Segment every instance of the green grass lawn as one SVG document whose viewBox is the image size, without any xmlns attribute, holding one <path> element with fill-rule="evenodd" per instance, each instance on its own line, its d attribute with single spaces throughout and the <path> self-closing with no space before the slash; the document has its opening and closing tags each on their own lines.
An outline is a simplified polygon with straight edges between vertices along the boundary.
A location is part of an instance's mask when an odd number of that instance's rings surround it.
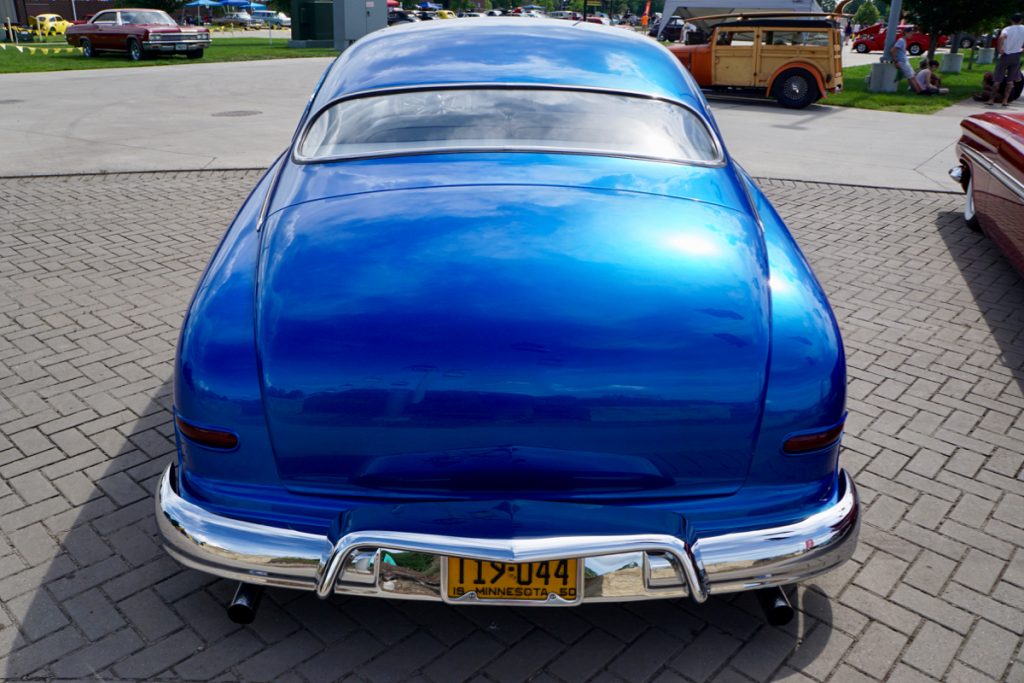
<svg viewBox="0 0 1024 683">
<path fill-rule="evenodd" d="M 197 64 L 215 62 L 244 61 L 304 57 L 335 57 L 338 53 L 332 48 L 287 48 L 287 38 L 230 38 L 218 39 L 215 34 L 212 45 L 201 59 L 189 60 L 183 56 L 163 56 L 132 63 L 124 53 L 102 53 L 88 60 L 78 52 L 62 54 L 50 54 L 19 52 L 8 43 L 6 49 L 0 50 L 0 73 L 35 72 L 139 66 L 155 66 L 171 64 Z M 64 40 L 51 37 L 48 41 L 24 44 L 25 47 L 68 47 Z"/>
<path fill-rule="evenodd" d="M 973 70 L 969 71 L 965 67 L 961 74 L 939 74 L 943 87 L 948 87 L 951 91 L 946 95 L 921 96 L 907 90 L 908 84 L 905 78 L 900 81 L 897 93 L 868 93 L 866 79 L 870 72 L 870 65 L 843 68 L 844 91 L 837 95 L 831 95 L 820 102 L 821 104 L 908 113 L 930 114 L 963 100 L 980 91 L 983 74 L 992 69 L 991 65 L 983 66 L 975 65 Z M 913 58 L 912 65 L 917 61 Z"/>
</svg>

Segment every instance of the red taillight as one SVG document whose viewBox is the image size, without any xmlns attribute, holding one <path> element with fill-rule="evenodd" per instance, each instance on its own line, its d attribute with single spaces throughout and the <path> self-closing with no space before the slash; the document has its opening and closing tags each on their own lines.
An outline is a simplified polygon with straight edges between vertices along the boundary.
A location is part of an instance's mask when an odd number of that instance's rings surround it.
<svg viewBox="0 0 1024 683">
<path fill-rule="evenodd" d="M 187 422 L 181 418 L 177 416 L 176 423 L 181 434 L 190 440 L 207 447 L 229 450 L 235 448 L 238 444 L 237 436 L 229 432 L 205 428 L 198 427 Z"/>
<path fill-rule="evenodd" d="M 822 449 L 834 443 L 840 436 L 844 427 L 844 422 L 819 432 L 794 436 L 786 440 L 783 447 L 786 453 L 803 453 Z"/>
</svg>

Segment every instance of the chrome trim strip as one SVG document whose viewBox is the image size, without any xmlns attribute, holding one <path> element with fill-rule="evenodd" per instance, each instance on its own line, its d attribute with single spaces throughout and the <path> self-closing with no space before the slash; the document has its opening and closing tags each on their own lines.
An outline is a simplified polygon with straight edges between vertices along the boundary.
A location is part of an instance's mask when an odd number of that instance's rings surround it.
<svg viewBox="0 0 1024 683">
<path fill-rule="evenodd" d="M 180 497 L 175 491 L 176 471 L 172 464 L 161 476 L 156 497 L 157 522 L 166 551 L 184 565 L 222 577 L 252 583 L 316 591 L 322 598 L 337 593 L 412 599 L 443 600 L 436 573 L 422 574 L 385 563 L 384 555 L 407 553 L 429 556 L 435 563 L 448 556 L 510 562 L 580 557 L 594 579 L 587 579 L 581 602 L 622 601 L 689 596 L 702 603 L 708 595 L 789 584 L 819 575 L 846 561 L 853 553 L 859 529 L 859 501 L 853 481 L 841 471 L 837 503 L 794 524 L 698 539 L 692 548 L 680 538 L 665 535 L 591 536 L 497 540 L 376 531 L 350 533 L 332 544 L 327 537 L 218 516 Z M 673 583 L 664 565 L 673 563 L 680 573 Z M 547 602 L 509 601 L 515 605 L 559 604 Z M 652 561 L 657 556 L 669 556 L 672 562 Z M 468 604 L 499 604 L 495 601 L 479 600 Z M 651 565 L 660 566 L 655 580 Z"/>
<path fill-rule="evenodd" d="M 961 145 L 961 152 L 969 158 L 970 160 L 979 165 L 987 171 L 1020 199 L 1024 202 L 1024 183 L 1018 180 L 998 165 L 971 148 Z"/>
</svg>

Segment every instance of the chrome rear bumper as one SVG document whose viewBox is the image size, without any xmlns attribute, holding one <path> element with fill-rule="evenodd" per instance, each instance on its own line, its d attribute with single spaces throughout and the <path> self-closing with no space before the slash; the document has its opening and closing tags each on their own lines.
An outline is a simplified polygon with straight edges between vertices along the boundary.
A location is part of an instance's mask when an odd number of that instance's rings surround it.
<svg viewBox="0 0 1024 683">
<path fill-rule="evenodd" d="M 232 519 L 214 514 L 180 497 L 175 490 L 176 477 L 172 464 L 162 473 L 156 497 L 157 521 L 167 552 L 186 566 L 222 577 L 249 583 L 317 591 L 322 598 L 334 593 L 466 603 L 476 601 L 472 594 L 453 600 L 444 595 L 446 556 L 510 562 L 581 558 L 585 569 L 581 602 L 622 601 L 686 597 L 703 602 L 708 595 L 790 584 L 822 574 L 851 558 L 859 530 L 859 501 L 853 481 L 843 470 L 837 503 L 795 524 L 703 538 L 691 545 L 674 536 L 651 534 L 620 536 L 582 536 L 499 540 L 376 531 L 348 533 L 333 544 L 327 537 Z M 544 604 L 571 604 L 554 597 Z"/>
</svg>

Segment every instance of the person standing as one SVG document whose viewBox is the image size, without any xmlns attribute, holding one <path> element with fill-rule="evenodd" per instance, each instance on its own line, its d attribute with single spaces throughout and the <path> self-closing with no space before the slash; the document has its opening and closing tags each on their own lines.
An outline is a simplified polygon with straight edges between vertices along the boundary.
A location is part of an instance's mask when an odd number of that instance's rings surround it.
<svg viewBox="0 0 1024 683">
<path fill-rule="evenodd" d="M 1006 84 L 1003 97 L 1002 106 L 1008 106 L 1008 99 L 1014 83 L 1021 78 L 1021 60 L 1024 49 L 1024 27 L 1021 13 L 1015 13 L 1011 19 L 1012 23 L 1001 31 L 998 43 L 998 50 L 999 56 L 994 73 L 994 85 L 992 97 L 987 104 L 995 104 L 997 92 L 1000 84 L 1005 80 Z"/>
<path fill-rule="evenodd" d="M 911 27 L 907 27 L 904 35 L 899 35 L 896 41 L 890 49 L 890 55 L 899 72 L 909 80 L 910 86 L 916 93 L 921 93 L 921 87 L 916 78 L 914 70 L 909 61 L 905 36 L 910 34 L 914 31 Z M 899 74 L 896 79 L 899 80 Z"/>
</svg>

